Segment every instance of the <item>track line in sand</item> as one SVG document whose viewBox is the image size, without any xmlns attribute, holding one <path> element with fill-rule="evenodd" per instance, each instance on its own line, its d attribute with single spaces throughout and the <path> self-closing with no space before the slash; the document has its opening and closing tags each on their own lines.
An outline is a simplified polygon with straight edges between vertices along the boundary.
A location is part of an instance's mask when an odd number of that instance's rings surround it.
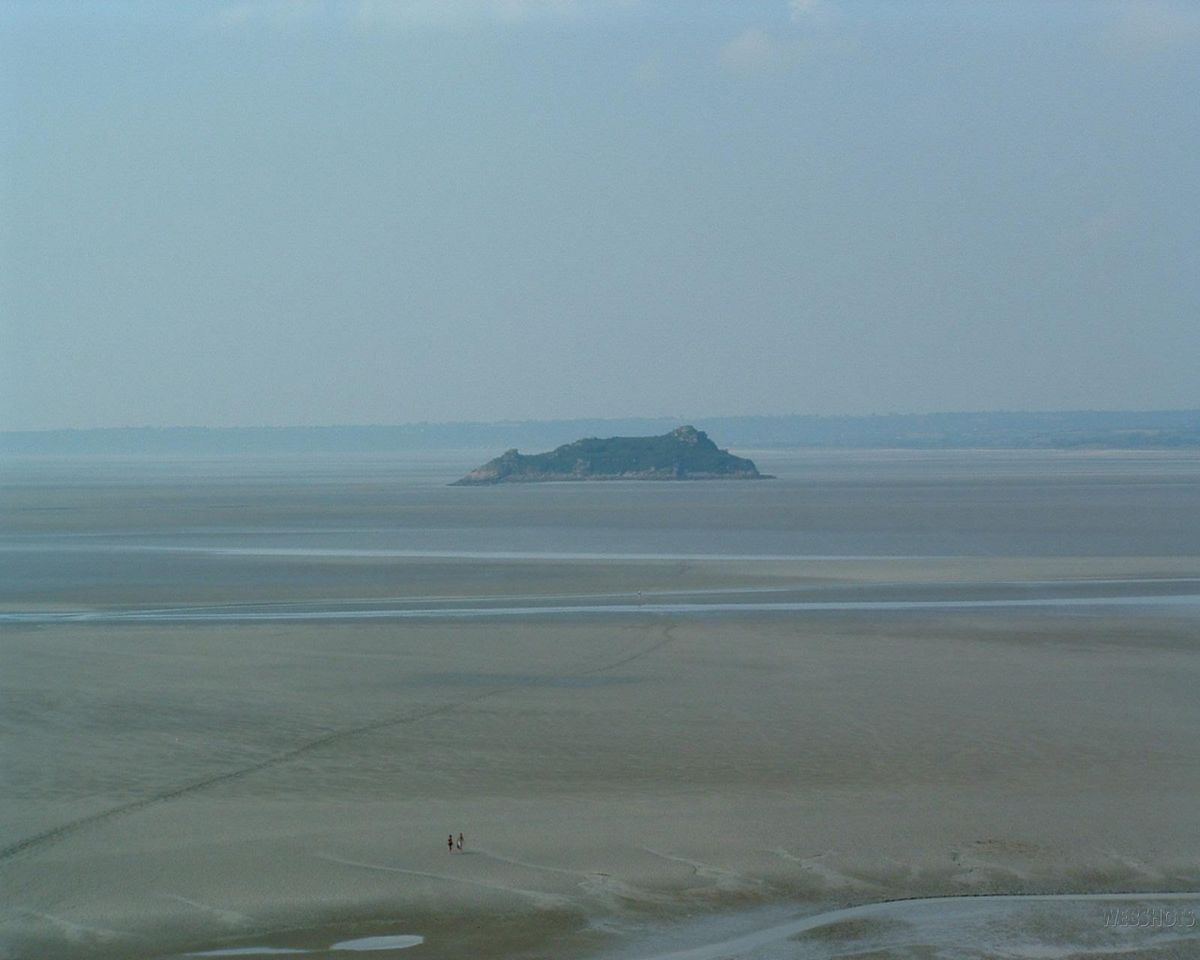
<svg viewBox="0 0 1200 960">
<path fill-rule="evenodd" d="M 165 610 L 13 611 L 0 613 L 0 623 L 28 625 L 118 623 L 233 623 L 419 620 L 481 620 L 539 616 L 554 617 L 590 615 L 623 616 L 699 616 L 735 613 L 767 614 L 794 613 L 941 611 L 972 610 L 1143 607 L 1173 608 L 1193 612 L 1200 606 L 1200 594 L 1181 593 L 952 600 L 884 600 L 686 603 L 631 603 L 475 607 L 463 606 L 428 608 L 373 608 L 318 610 L 299 608 L 264 610 L 231 610 L 224 608 Z"/>
<path fill-rule="evenodd" d="M 755 878 L 748 878 L 734 871 L 690 859 L 648 847 L 641 847 L 643 851 L 664 860 L 681 863 L 692 868 L 693 875 L 711 881 L 717 889 L 728 892 L 734 892 L 761 888 L 764 882 Z"/>
<path fill-rule="evenodd" d="M 486 849 L 473 846 L 471 852 L 490 860 L 532 870 L 566 875 L 574 877 L 585 877 L 589 876 L 588 872 L 553 866 L 537 864 L 515 858 L 502 855 Z"/>
<path fill-rule="evenodd" d="M 422 944 L 424 940 L 423 936 L 411 935 L 384 935 L 337 942 L 326 948 L 305 949 L 262 946 L 232 947 L 187 953 L 181 956 L 194 957 L 240 957 L 256 955 L 289 955 L 322 954 L 329 952 L 363 952 L 405 949 Z"/>
<path fill-rule="evenodd" d="M 545 551 L 471 551 L 442 549 L 301 547 L 161 545 L 157 544 L 80 542 L 65 539 L 62 543 L 48 544 L 13 542 L 0 543 L 0 551 L 27 553 L 112 553 L 187 554 L 224 557 L 302 558 L 431 559 L 502 561 L 594 562 L 693 562 L 862 561 L 866 560 L 895 561 L 957 560 L 961 558 L 953 554 L 773 554 L 653 553 Z"/>
<path fill-rule="evenodd" d="M 817 876 L 829 887 L 835 889 L 841 887 L 856 887 L 884 889 L 883 885 L 846 874 L 836 870 L 822 862 L 832 851 L 806 856 L 797 855 L 782 847 L 777 847 L 766 852 L 783 860 L 797 864 L 804 870 Z"/>
<path fill-rule="evenodd" d="M 528 861 L 502 855 L 483 848 L 473 847 L 472 851 L 488 859 L 525 869 L 553 873 L 578 878 L 577 886 L 581 888 L 585 895 L 604 901 L 621 900 L 642 903 L 651 903 L 662 902 L 664 898 L 618 879 L 607 873 L 599 871 L 584 871 L 533 863 Z"/>
<path fill-rule="evenodd" d="M 261 771 L 286 763 L 310 752 L 361 734 L 416 722 L 457 709 L 517 688 L 512 686 L 485 692 L 470 698 L 397 717 L 383 719 L 351 728 L 332 732 L 243 767 L 190 782 L 160 793 L 79 818 L 12 844 L 0 850 L 0 862 L 11 858 L 32 847 L 58 841 L 79 830 L 121 816 L 174 800 L 217 785 L 231 782 Z"/>
<path fill-rule="evenodd" d="M 164 893 L 158 895 L 164 899 L 172 900 L 214 917 L 226 926 L 234 927 L 250 925 L 255 922 L 246 915 L 236 911 L 220 908 L 176 894 Z"/>
<path fill-rule="evenodd" d="M 1064 894 L 1027 895 L 991 895 L 944 897 L 883 901 L 825 912 L 763 929 L 731 939 L 668 952 L 642 956 L 637 960 L 731 960 L 752 951 L 787 939 L 793 936 L 843 921 L 888 916 L 903 919 L 903 912 L 922 907 L 943 907 L 951 909 L 961 905 L 1001 907 L 1016 903 L 1059 902 L 1098 902 L 1121 903 L 1168 901 L 1192 901 L 1200 903 L 1200 893 L 1169 892 L 1163 893 Z"/>
<path fill-rule="evenodd" d="M 34 917 L 47 923 L 60 930 L 70 942 L 83 943 L 92 941 L 109 942 L 121 939 L 134 939 L 132 934 L 109 928 L 79 923 L 56 915 L 27 908 L 19 908 L 17 912 Z"/>
<path fill-rule="evenodd" d="M 532 682 L 526 681 L 484 691 L 471 697 L 331 732 L 242 767 L 209 776 L 133 801 L 83 816 L 0 848 L 0 862 L 8 860 L 32 848 L 58 842 L 80 830 L 162 804 L 284 764 L 312 752 L 360 735 L 415 723 L 437 716 L 445 715 L 487 699 L 532 686 Z M 673 641 L 671 625 L 662 628 L 662 637 L 649 646 L 607 663 L 576 672 L 570 675 L 589 675 L 614 669 L 651 654 Z M 536 679 L 540 682 L 563 677 L 568 674 L 550 674 Z"/>
<path fill-rule="evenodd" d="M 662 627 L 662 635 L 659 640 L 644 648 L 633 652 L 615 660 L 576 672 L 580 676 L 589 676 L 615 669 L 650 655 L 674 642 L 673 626 L 668 624 Z"/>
<path fill-rule="evenodd" d="M 557 909 L 571 906 L 572 901 L 568 898 L 555 894 L 492 883 L 472 878 L 414 870 L 386 865 L 350 860 L 325 854 L 315 854 L 316 858 L 329 862 L 362 869 L 399 874 L 479 887 L 527 898 L 539 909 Z"/>
</svg>

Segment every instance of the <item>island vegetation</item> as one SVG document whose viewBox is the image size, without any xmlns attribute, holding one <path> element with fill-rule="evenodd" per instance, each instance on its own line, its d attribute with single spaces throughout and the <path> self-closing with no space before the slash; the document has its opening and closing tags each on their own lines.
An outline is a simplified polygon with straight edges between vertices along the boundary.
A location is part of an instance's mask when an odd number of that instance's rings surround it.
<svg viewBox="0 0 1200 960">
<path fill-rule="evenodd" d="M 464 476 L 454 485 L 478 485 L 516 482 L 614 480 L 768 479 L 751 460 L 736 456 L 720 448 L 703 432 L 690 425 L 680 427 L 662 436 L 638 437 L 585 438 L 566 444 L 546 453 L 525 455 L 513 448 Z"/>
</svg>

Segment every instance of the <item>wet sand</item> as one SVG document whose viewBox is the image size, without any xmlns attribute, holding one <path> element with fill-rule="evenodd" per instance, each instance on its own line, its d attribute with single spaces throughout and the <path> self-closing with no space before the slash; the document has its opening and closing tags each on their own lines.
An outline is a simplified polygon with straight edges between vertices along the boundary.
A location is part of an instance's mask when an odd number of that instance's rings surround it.
<svg viewBox="0 0 1200 960">
<path fill-rule="evenodd" d="M 0 819 L 0 957 L 145 958 L 244 948 L 328 951 L 337 943 L 398 936 L 368 957 L 647 957 L 710 946 L 844 907 L 910 896 L 1200 891 L 1200 697 L 1200 617 L 1194 604 L 1161 601 L 1195 594 L 1200 562 L 1190 556 L 682 560 L 369 557 L 203 558 L 185 580 L 139 553 L 106 596 L 81 551 L 59 556 L 82 572 L 8 581 L 4 612 L 46 617 L 1 623 L 4 783 Z M 936 942 L 939 921 L 890 912 L 838 919 L 755 942 L 747 957 L 904 956 Z M 1010 940 L 1073 956 L 1087 949 L 1188 950 L 1183 929 L 1099 934 L 1100 908 L 1046 905 L 1006 921 Z M 312 612 L 430 607 L 437 618 L 53 621 L 63 611 L 129 614 L 163 601 L 216 615 L 239 603 Z M 479 609 L 585 605 L 545 615 L 481 613 Z M 984 944 L 985 919 L 945 927 Z M 805 608 L 755 610 L 767 595 Z M 448 854 L 445 835 L 462 831 L 467 849 Z"/>
<path fill-rule="evenodd" d="M 816 904 L 944 893 L 1196 889 L 1200 856 L 1194 799 L 1200 793 L 1197 619 L 1162 615 L 1152 609 L 1123 614 L 1040 614 L 1017 610 L 792 617 L 654 618 L 650 620 L 282 625 L 55 625 L 6 629 L 5 712 L 16 724 L 4 818 L 5 943 L 13 956 L 150 956 L 267 938 L 281 926 L 305 945 L 363 931 L 376 916 L 393 918 L 391 933 L 425 934 L 424 956 L 463 956 L 464 943 L 453 927 L 436 937 L 427 917 L 476 914 L 562 936 L 558 948 L 604 947 L 613 933 L 704 909 L 787 900 Z M 448 855 L 445 834 L 466 832 L 467 852 Z"/>
</svg>

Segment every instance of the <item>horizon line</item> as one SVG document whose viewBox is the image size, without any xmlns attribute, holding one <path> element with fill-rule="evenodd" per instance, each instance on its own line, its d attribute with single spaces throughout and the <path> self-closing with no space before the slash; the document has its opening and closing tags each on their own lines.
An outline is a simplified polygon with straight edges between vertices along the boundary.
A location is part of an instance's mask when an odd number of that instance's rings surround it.
<svg viewBox="0 0 1200 960">
<path fill-rule="evenodd" d="M 915 417 L 1001 415 L 1160 414 L 1200 414 L 1200 407 L 1160 408 L 1077 408 L 1013 409 L 1009 408 L 940 410 L 858 413 L 802 413 L 679 415 L 585 416 L 534 418 L 505 418 L 494 420 L 418 420 L 386 422 L 295 423 L 279 424 L 259 423 L 210 425 L 202 424 L 132 424 L 101 426 L 23 427 L 0 427 L 0 435 L 132 431 L 200 430 L 212 431 L 275 430 L 392 429 L 410 427 L 501 426 L 642 421 L 669 421 L 687 425 L 690 421 L 807 419 L 814 420 L 861 420 Z"/>
</svg>

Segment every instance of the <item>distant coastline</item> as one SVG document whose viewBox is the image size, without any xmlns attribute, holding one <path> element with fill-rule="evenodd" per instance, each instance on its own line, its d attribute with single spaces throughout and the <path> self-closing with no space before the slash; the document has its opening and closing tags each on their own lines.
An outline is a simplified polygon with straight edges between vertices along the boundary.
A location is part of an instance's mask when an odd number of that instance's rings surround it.
<svg viewBox="0 0 1200 960">
<path fill-rule="evenodd" d="M 1103 450 L 1200 449 L 1200 409 L 1165 411 L 1087 411 L 947 413 L 852 416 L 801 415 L 691 418 L 697 428 L 718 436 L 732 449 L 838 448 L 853 449 L 1090 449 Z M 0 455 L 131 455 L 150 454 L 203 455 L 403 452 L 413 450 L 549 449 L 585 436 L 630 436 L 663 434 L 679 424 L 680 418 L 613 419 L 427 423 L 379 425 L 256 427 L 133 427 L 68 430 L 0 431 Z"/>
</svg>

